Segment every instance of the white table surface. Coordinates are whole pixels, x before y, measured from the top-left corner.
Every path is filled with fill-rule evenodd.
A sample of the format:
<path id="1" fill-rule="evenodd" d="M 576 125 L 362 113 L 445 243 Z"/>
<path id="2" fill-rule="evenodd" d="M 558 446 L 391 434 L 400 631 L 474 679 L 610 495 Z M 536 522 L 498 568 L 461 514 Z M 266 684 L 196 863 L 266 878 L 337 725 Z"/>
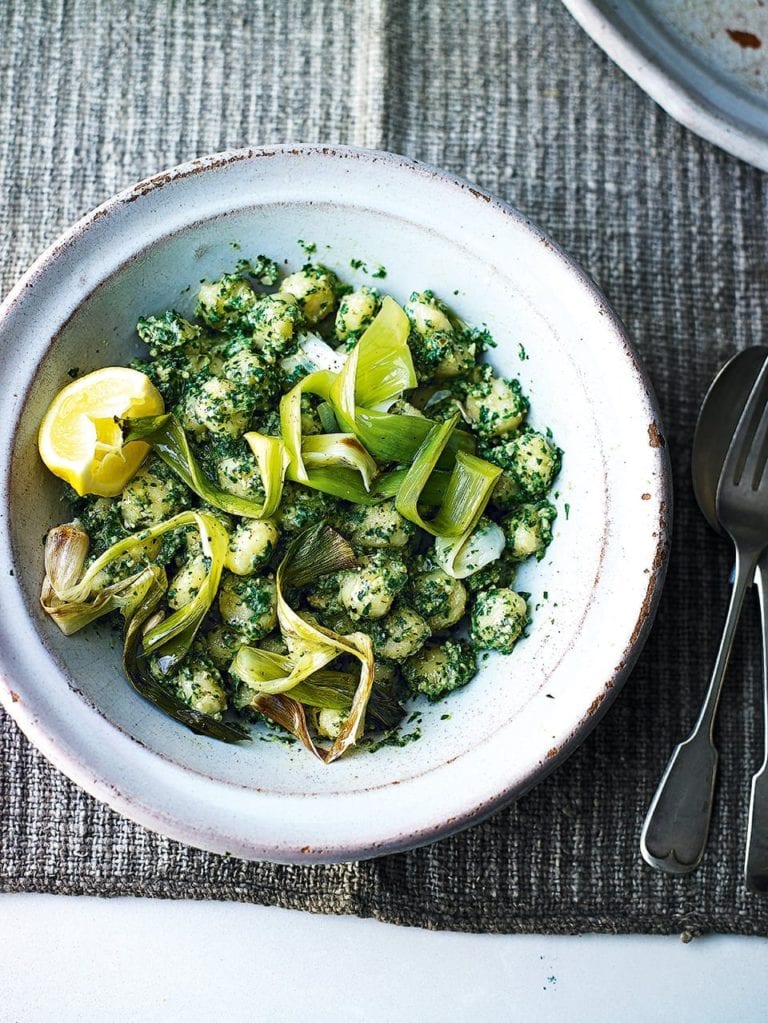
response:
<path id="1" fill-rule="evenodd" d="M 328 1017 L 335 1023 L 402 1020 L 556 1023 L 655 1023 L 672 1019 L 678 1023 L 763 1023 L 768 1017 L 768 939 L 711 936 L 683 944 L 678 937 L 616 936 L 567 937 L 468 935 L 403 928 L 350 917 L 328 917 L 242 904 L 0 895 L 0 1023 L 116 1021 L 279 1021 L 283 1023 Z"/>

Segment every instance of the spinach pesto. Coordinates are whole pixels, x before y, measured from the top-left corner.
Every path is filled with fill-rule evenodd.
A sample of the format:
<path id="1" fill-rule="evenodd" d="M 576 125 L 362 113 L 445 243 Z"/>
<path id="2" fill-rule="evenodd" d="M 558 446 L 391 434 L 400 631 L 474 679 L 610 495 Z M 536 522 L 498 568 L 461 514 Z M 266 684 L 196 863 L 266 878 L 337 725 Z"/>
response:
<path id="1" fill-rule="evenodd" d="M 314 258 L 317 246 L 301 242 L 309 262 L 287 276 L 267 257 L 239 261 L 231 274 L 200 284 L 194 320 L 170 310 L 145 315 L 136 326 L 147 355 L 128 366 L 101 370 L 101 411 L 88 408 L 89 376 L 74 379 L 79 419 L 63 413 L 75 399 L 63 389 L 41 426 L 41 452 L 51 469 L 71 484 L 74 520 L 49 532 L 42 605 L 64 632 L 71 634 L 102 615 L 118 615 L 124 623 L 124 665 L 127 678 L 146 699 L 197 732 L 229 742 L 250 737 L 249 723 L 260 719 L 328 764 L 356 746 L 407 745 L 405 701 L 413 696 L 437 702 L 471 681 L 478 669 L 478 651 L 511 653 L 530 621 L 527 598 L 514 589 L 516 567 L 528 558 L 541 559 L 552 537 L 555 509 L 548 498 L 562 458 L 553 438 L 528 426 L 529 403 L 518 380 L 498 376 L 482 356 L 495 343 L 486 330 L 467 325 L 432 290 L 414 291 L 403 307 L 376 287 L 348 285 Z M 73 431 L 86 456 L 67 462 L 59 452 L 73 450 Z M 103 418 L 114 388 L 114 416 Z M 83 415 L 95 425 L 84 432 Z"/>

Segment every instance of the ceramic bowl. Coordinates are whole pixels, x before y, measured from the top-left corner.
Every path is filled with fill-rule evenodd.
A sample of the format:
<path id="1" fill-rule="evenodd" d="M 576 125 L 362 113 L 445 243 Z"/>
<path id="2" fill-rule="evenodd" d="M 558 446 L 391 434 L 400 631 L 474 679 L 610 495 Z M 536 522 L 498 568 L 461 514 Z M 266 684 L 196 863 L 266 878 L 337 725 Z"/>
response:
<path id="1" fill-rule="evenodd" d="M 0 362 L 4 407 L 0 425 L 0 571 L 3 581 L 0 698 L 29 738 L 55 765 L 92 794 L 150 829 L 202 848 L 243 857 L 292 862 L 337 861 L 396 851 L 449 834 L 483 817 L 536 783 L 580 743 L 618 692 L 645 640 L 656 606 L 666 565 L 669 470 L 656 404 L 625 330 L 588 276 L 524 216 L 462 180 L 393 155 L 335 147 L 298 146 L 252 149 L 213 156 L 168 171 L 123 192 L 75 225 L 37 261 L 9 296 L 0 313 Z M 321 260 L 350 280 L 371 281 L 349 261 L 386 267 L 385 288 L 403 302 L 412 289 L 433 288 L 471 323 L 486 323 L 499 343 L 490 359 L 500 372 L 519 377 L 532 400 L 534 426 L 551 428 L 566 453 L 559 481 L 557 533 L 545 559 L 521 570 L 517 588 L 530 592 L 534 624 L 511 657 L 490 656 L 472 684 L 437 706 L 421 706 L 421 739 L 402 747 L 357 753 L 326 768 L 301 749 L 259 740 L 236 748 L 193 735 L 139 698 L 120 674 L 119 637 L 107 627 L 93 627 L 66 639 L 39 608 L 43 535 L 66 514 L 59 482 L 46 473 L 36 453 L 36 431 L 43 412 L 74 366 L 82 371 L 125 362 L 140 350 L 133 330 L 138 316 L 172 306 L 190 314 L 197 284 L 230 269 L 238 257 L 265 252 L 300 265 L 304 257 L 298 239 L 316 242 Z"/>

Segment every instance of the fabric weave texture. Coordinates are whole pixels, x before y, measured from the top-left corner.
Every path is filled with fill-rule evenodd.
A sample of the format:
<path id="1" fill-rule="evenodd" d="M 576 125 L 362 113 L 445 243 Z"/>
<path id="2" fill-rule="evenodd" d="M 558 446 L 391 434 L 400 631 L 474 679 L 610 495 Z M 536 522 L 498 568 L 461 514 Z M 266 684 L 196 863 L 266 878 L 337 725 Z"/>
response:
<path id="1" fill-rule="evenodd" d="M 688 732 L 703 692 L 727 600 L 730 552 L 705 526 L 691 495 L 689 452 L 698 404 L 714 371 L 739 348 L 767 341 L 768 178 L 680 128 L 609 61 L 555 0 L 434 0 L 209 0 L 191 5 L 180 0 L 10 0 L 0 5 L 0 284 L 5 293 L 40 250 L 82 214 L 131 182 L 190 158 L 229 148 L 287 141 L 346 143 L 396 151 L 464 175 L 524 211 L 585 265 L 614 305 L 640 350 L 660 398 L 676 485 L 675 538 L 668 580 L 655 628 L 633 675 L 602 723 L 563 767 L 514 805 L 470 830 L 426 848 L 360 864 L 308 867 L 247 863 L 194 850 L 144 830 L 81 792 L 31 747 L 8 717 L 0 712 L 0 890 L 241 900 L 333 913 L 351 913 L 404 924 L 472 931 L 750 933 L 768 935 L 768 900 L 747 896 L 741 880 L 750 778 L 762 758 L 758 619 L 751 601 L 739 633 L 719 720 L 720 775 L 710 843 L 702 868 L 690 878 L 668 879 L 652 872 L 640 859 L 637 843 L 645 811 L 672 746 Z"/>

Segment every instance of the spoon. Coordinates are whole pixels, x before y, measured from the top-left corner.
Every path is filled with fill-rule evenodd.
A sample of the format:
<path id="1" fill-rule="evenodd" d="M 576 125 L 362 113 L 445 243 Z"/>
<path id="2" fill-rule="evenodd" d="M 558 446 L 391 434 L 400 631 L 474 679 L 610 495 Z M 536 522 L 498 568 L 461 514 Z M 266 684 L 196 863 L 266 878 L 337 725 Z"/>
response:
<path id="1" fill-rule="evenodd" d="M 693 870 L 701 861 L 708 833 L 718 754 L 712 744 L 711 733 L 736 622 L 741 606 L 743 590 L 737 606 L 733 595 L 720 650 L 705 704 L 693 733 L 673 754 L 647 815 L 641 839 L 641 852 L 649 864 L 668 873 L 681 874 Z M 739 352 L 720 371 L 709 388 L 701 409 L 694 438 L 692 459 L 693 487 L 701 511 L 712 528 L 723 534 L 717 512 L 717 491 L 729 448 L 750 395 L 768 356 L 768 347 L 758 346 Z M 763 613 L 763 668 L 766 734 L 766 759 L 753 780 L 746 872 L 749 890 L 768 890 L 768 616 L 765 599 L 768 580 L 768 554 L 763 554 L 755 574 Z"/>

